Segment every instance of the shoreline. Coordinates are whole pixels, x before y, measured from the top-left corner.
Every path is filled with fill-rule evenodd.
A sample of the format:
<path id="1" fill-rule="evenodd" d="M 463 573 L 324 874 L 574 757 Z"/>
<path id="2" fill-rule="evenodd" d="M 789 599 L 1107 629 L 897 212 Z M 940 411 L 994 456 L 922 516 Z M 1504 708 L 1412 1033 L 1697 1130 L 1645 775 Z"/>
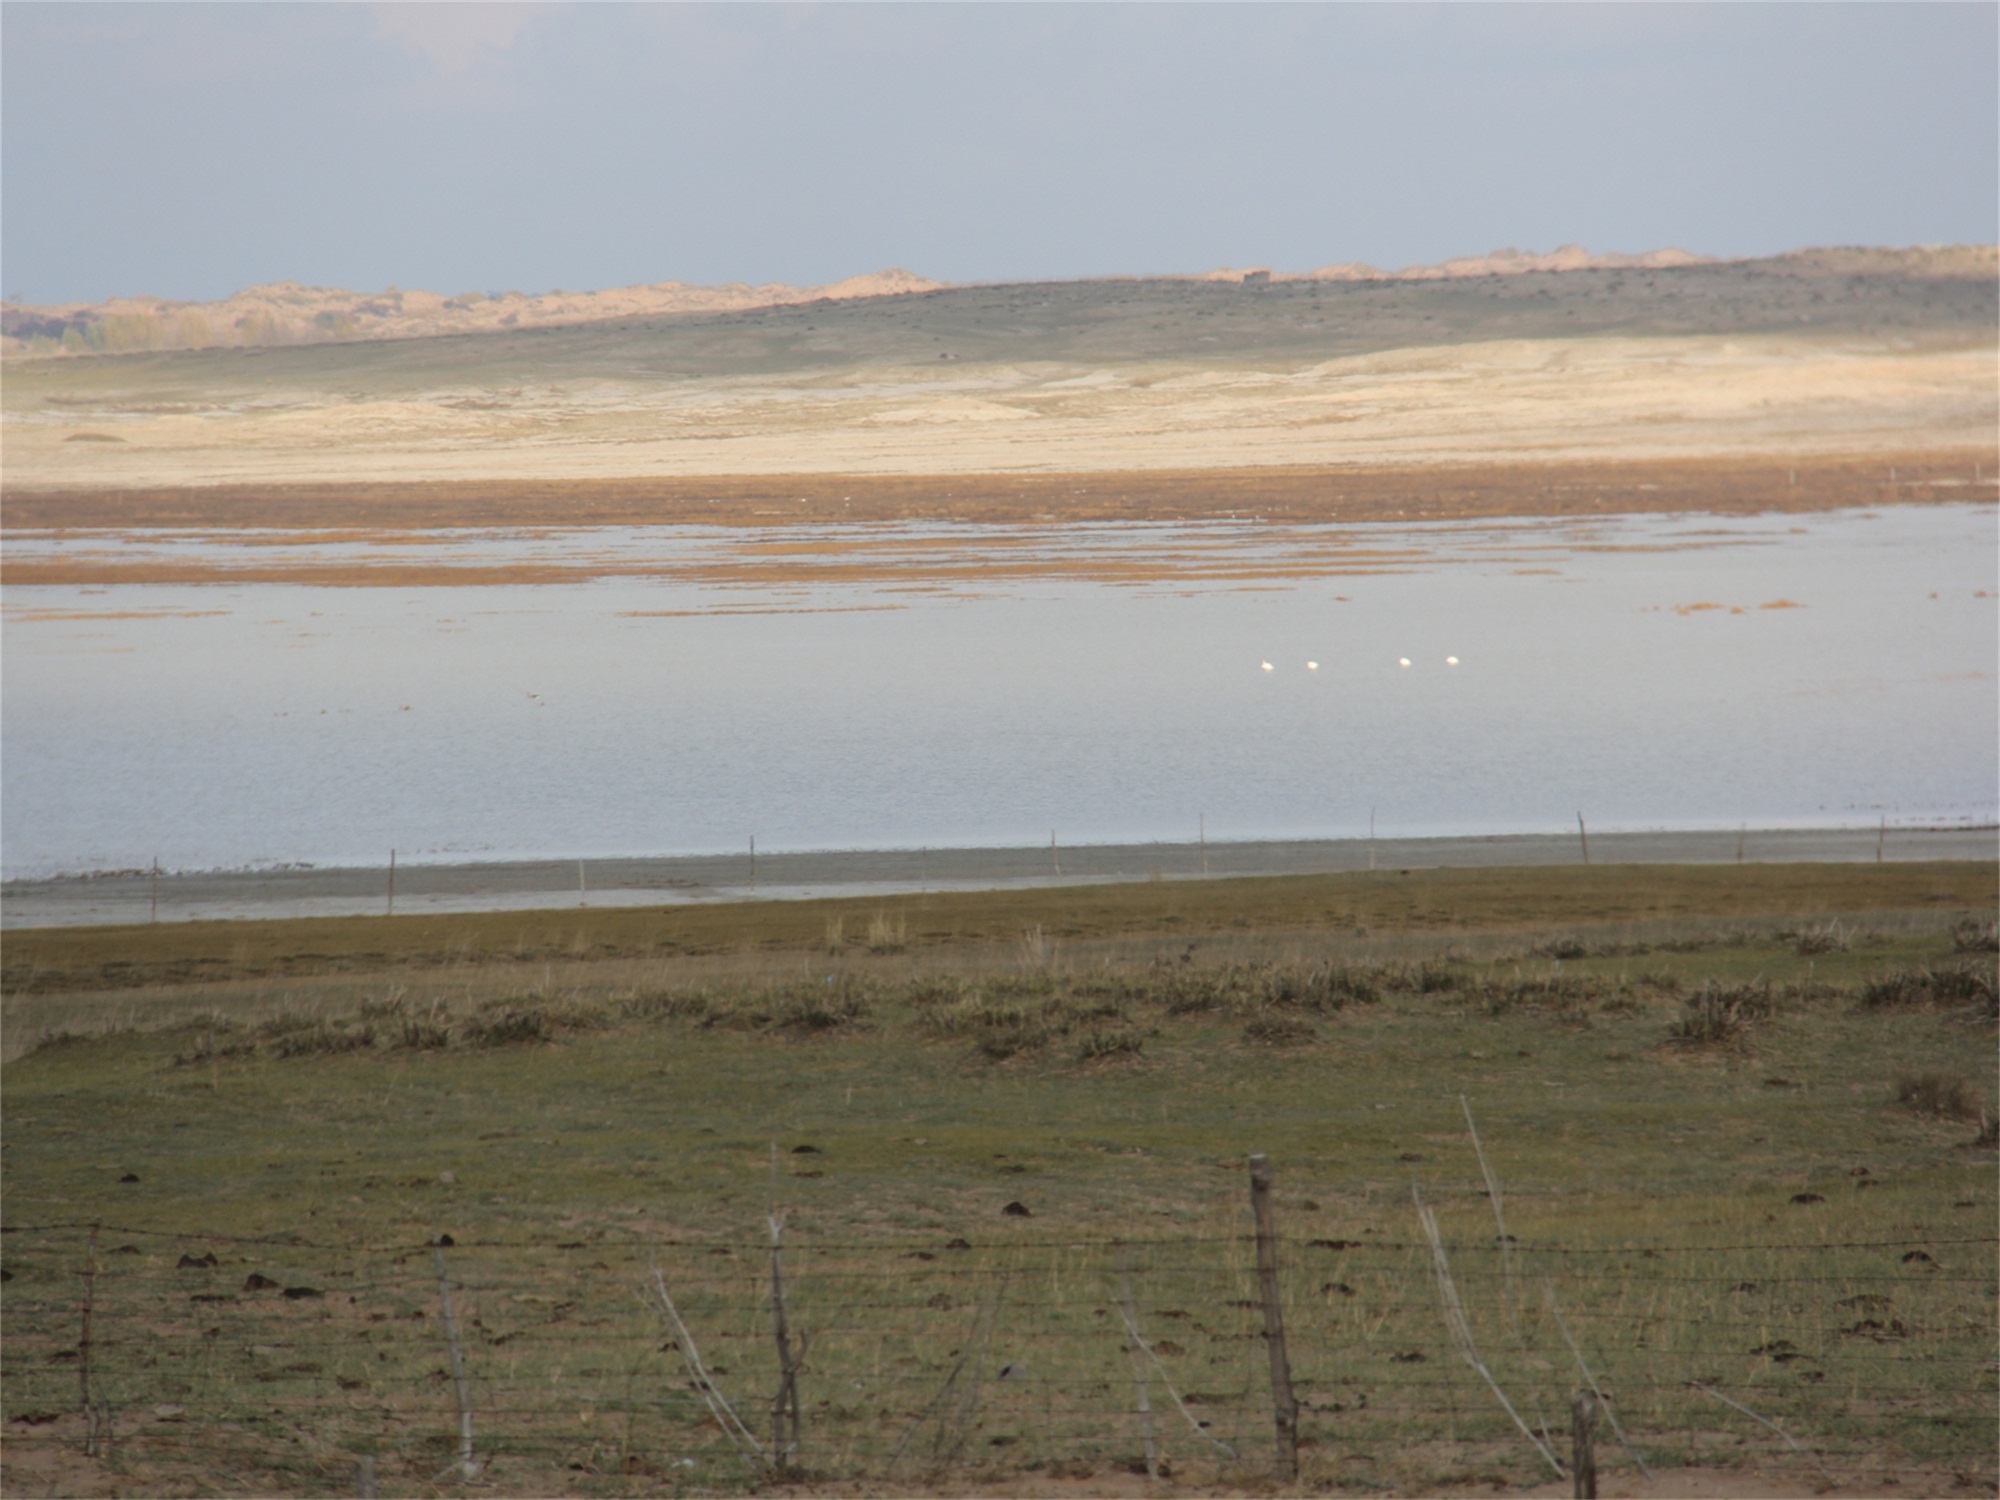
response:
<path id="1" fill-rule="evenodd" d="M 397 867 L 392 912 L 386 866 L 160 874 L 156 885 L 160 923 L 698 905 L 1208 879 L 1374 871 L 1386 876 L 1413 869 L 1580 865 L 1586 861 L 1575 833 L 1444 837 L 1080 845 L 1073 848 L 1022 847 L 816 851 L 758 854 L 754 874 L 747 854 L 409 864 Z M 2000 829 L 1968 827 L 1710 830 L 1594 833 L 1589 838 L 1590 862 L 1599 864 L 1850 863 L 1883 862 L 1991 861 L 2000 855 Z M 147 871 L 119 871 L 99 875 L 9 880 L 0 885 L 0 930 L 147 924 L 154 909 L 155 884 Z"/>

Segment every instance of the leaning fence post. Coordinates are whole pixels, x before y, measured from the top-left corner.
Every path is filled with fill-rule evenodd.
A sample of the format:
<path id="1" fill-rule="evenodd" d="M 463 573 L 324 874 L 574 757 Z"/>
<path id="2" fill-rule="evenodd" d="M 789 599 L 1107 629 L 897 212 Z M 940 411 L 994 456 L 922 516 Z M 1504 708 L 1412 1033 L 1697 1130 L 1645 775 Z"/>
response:
<path id="1" fill-rule="evenodd" d="M 447 1275 L 442 1239 L 433 1242 L 435 1266 L 438 1278 L 442 1314 L 460 1416 L 460 1448 L 458 1466 L 463 1478 L 469 1480 L 475 1477 L 478 1468 L 473 1455 L 473 1421 L 470 1394 Z"/>
<path id="2" fill-rule="evenodd" d="M 780 1380 L 773 1402 L 773 1462 L 780 1472 L 796 1466 L 801 1440 L 801 1417 L 798 1382 L 804 1339 L 800 1340 L 800 1348 L 795 1350 L 789 1331 L 781 1257 L 783 1217 L 775 1212 L 768 1219 L 771 1241 L 772 1308 L 774 1331 L 779 1358 Z"/>
<path id="3" fill-rule="evenodd" d="M 1256 1256 L 1262 1294 L 1267 1350 L 1269 1355 L 1276 1440 L 1275 1475 L 1280 1483 L 1291 1483 L 1297 1476 L 1297 1408 L 1290 1377 L 1277 1272 L 1277 1249 L 1271 1193 L 1272 1175 L 1267 1156 L 1261 1153 L 1250 1156 L 1251 1194 L 1256 1230 Z"/>
<path id="4" fill-rule="evenodd" d="M 1597 1405 L 1593 1392 L 1579 1389 L 1573 1394 L 1571 1403 L 1573 1494 L 1576 1500 L 1596 1500 L 1597 1490 L 1594 1450 L 1594 1427 Z"/>

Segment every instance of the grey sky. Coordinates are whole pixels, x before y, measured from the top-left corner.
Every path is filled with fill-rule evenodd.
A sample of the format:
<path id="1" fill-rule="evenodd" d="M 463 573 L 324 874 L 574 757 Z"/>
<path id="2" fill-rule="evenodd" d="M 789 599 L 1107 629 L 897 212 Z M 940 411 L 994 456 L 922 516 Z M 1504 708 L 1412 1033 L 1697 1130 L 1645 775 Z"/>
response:
<path id="1" fill-rule="evenodd" d="M 950 280 L 1050 278 L 1256 264 L 1297 270 L 1349 259 L 1394 266 L 1510 245 L 1753 254 L 1827 243 L 1991 242 L 2000 237 L 2000 9 L 1991 4 L 1534 5 L 984 4 L 483 5 L 75 4 L 10 1 L 0 8 L 4 45 L 4 289 L 40 303 L 144 292 L 207 299 L 259 281 L 537 292 L 667 280 L 821 282 L 894 264 Z"/>

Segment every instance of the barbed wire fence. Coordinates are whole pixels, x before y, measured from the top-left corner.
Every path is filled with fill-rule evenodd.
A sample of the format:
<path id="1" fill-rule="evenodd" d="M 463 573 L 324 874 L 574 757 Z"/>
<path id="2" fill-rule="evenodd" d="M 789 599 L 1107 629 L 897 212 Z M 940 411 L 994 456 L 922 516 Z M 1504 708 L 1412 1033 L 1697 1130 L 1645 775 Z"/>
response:
<path id="1" fill-rule="evenodd" d="M 1292 1239 L 1275 1223 L 1264 1268 L 1257 1234 L 1210 1232 L 1115 1238 L 1051 1238 L 1019 1214 L 987 1236 L 836 1238 L 788 1229 L 775 1211 L 764 1235 L 667 1240 L 603 1225 L 556 1233 L 360 1242 L 67 1223 L 5 1226 L 5 1423 L 12 1447 L 41 1440 L 128 1474 L 261 1492 L 415 1492 L 468 1484 L 526 1493 L 747 1489 L 788 1481 L 989 1488 L 1028 1474 L 1076 1479 L 1122 1471 L 1211 1488 L 1280 1480 L 1405 1483 L 1570 1477 L 1574 1410 L 1604 1413 L 1596 1468 L 1756 1462 L 1814 1479 L 1920 1462 L 1987 1484 L 1993 1475 L 1995 1235 L 1823 1242 L 1551 1243 L 1494 1235 Z"/>

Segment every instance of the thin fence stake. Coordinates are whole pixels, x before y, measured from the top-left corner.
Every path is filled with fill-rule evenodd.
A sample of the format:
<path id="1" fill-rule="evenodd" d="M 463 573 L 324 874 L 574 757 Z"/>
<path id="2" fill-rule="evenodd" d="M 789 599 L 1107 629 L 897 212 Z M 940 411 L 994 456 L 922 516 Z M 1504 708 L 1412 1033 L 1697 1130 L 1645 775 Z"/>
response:
<path id="1" fill-rule="evenodd" d="M 1530 1429 L 1503 1392 L 1478 1352 L 1450 1271 L 1441 1236 L 1435 1217 L 1413 1185 L 1413 1194 L 1422 1226 L 1430 1243 L 1442 1314 L 1459 1354 L 1485 1381 L 1517 1427 L 1530 1441 L 1559 1478 L 1566 1476 L 1562 1464 L 1550 1446 Z"/>
<path id="2" fill-rule="evenodd" d="M 1582 854 L 1582 862 L 1586 865 L 1591 864 L 1587 834 L 1587 829 L 1583 815 L 1579 810 L 1577 814 Z"/>
<path id="3" fill-rule="evenodd" d="M 1154 1427 L 1150 1404 L 1147 1370 L 1136 1339 L 1127 1346 L 1132 1364 L 1137 1406 L 1148 1479 L 1155 1480 L 1159 1477 Z M 1128 1329 L 1136 1329 L 1136 1316 L 1132 1299 L 1130 1273 L 1126 1254 L 1121 1247 L 1119 1258 L 1120 1294 L 1120 1314 Z"/>
<path id="4" fill-rule="evenodd" d="M 1589 1390 L 1579 1390 L 1573 1393 L 1571 1404 L 1572 1466 L 1574 1500 L 1597 1500 L 1598 1494 L 1594 1447 L 1594 1425 L 1597 1400 Z"/>
<path id="5" fill-rule="evenodd" d="M 1689 1386 L 1741 1412 L 1777 1433 L 1797 1452 L 1811 1461 L 1830 1482 L 1839 1482 L 1818 1456 L 1803 1447 L 1781 1427 L 1739 1402 L 1699 1382 L 1689 1381 Z"/>
<path id="6" fill-rule="evenodd" d="M 1297 1477 L 1297 1405 L 1292 1386 L 1286 1349 L 1277 1265 L 1276 1235 L 1271 1193 L 1273 1177 L 1267 1155 L 1260 1153 L 1250 1156 L 1251 1194 L 1256 1230 L 1256 1256 L 1261 1287 L 1267 1347 L 1269 1358 L 1276 1446 L 1274 1471 L 1280 1483 L 1292 1483 Z"/>
<path id="7" fill-rule="evenodd" d="M 1883 862 L 1884 848 L 1886 837 L 1886 814 L 1883 814 L 1878 830 L 1878 841 L 1876 853 L 1876 862 L 1879 864 Z"/>
<path id="8" fill-rule="evenodd" d="M 976 1414 L 983 1368 L 987 1362 L 991 1333 L 1005 1285 L 1004 1276 L 981 1311 L 973 1333 L 940 1388 L 907 1429 L 885 1467 L 885 1475 L 893 1472 L 916 1433 L 936 1412 L 938 1426 L 933 1436 L 931 1457 L 932 1473 L 939 1473 L 961 1452 Z M 950 1406 L 960 1378 L 969 1366 L 974 1372 L 960 1403 L 956 1422 Z"/>
<path id="9" fill-rule="evenodd" d="M 756 854 L 756 848 L 754 835 L 750 835 L 749 840 L 749 867 L 750 885 L 753 890 L 757 888 Z"/>
<path id="10" fill-rule="evenodd" d="M 439 1286 L 441 1309 L 460 1418 L 460 1444 L 457 1466 L 463 1479 L 470 1480 L 477 1476 L 478 1466 L 473 1455 L 473 1420 L 470 1390 L 450 1290 L 442 1242 L 434 1242 L 432 1247 Z"/>
<path id="11" fill-rule="evenodd" d="M 1544 1277 L 1543 1290 L 1548 1307 L 1584 1378 L 1597 1400 L 1599 1409 L 1609 1421 L 1621 1445 L 1647 1479 L 1651 1479 L 1653 1474 L 1643 1457 L 1625 1434 L 1613 1404 L 1606 1395 L 1587 1363 L 1560 1310 L 1552 1281 Z"/>
<path id="12" fill-rule="evenodd" d="M 769 1467 L 763 1449 L 723 1395 L 702 1363 L 698 1350 L 665 1285 L 662 1273 L 656 1263 L 653 1268 L 654 1289 L 659 1299 L 658 1307 L 667 1321 L 672 1338 L 699 1390 L 722 1429 L 753 1468 L 762 1469 Z"/>
<path id="13" fill-rule="evenodd" d="M 152 863 L 150 882 L 149 922 L 157 924 L 158 916 L 158 896 L 159 862 L 157 855 Z"/>
<path id="14" fill-rule="evenodd" d="M 1050 847 L 1054 874 L 1059 878 L 1062 873 L 1057 845 L 1056 832 L 1052 830 Z"/>
<path id="15" fill-rule="evenodd" d="M 97 1414 L 92 1401 L 90 1378 L 95 1279 L 97 1272 L 97 1246 L 99 1227 L 92 1224 L 87 1238 L 85 1267 L 82 1273 L 84 1280 L 84 1295 L 78 1344 L 78 1366 L 80 1402 L 86 1421 L 86 1455 L 96 1456 Z"/>
<path id="16" fill-rule="evenodd" d="M 387 895 L 385 915 L 392 916 L 395 890 L 396 852 L 392 847 L 390 854 L 387 882 Z"/>
<path id="17" fill-rule="evenodd" d="M 1126 1315 L 1126 1310 L 1121 1306 L 1120 1313 L 1125 1320 L 1134 1345 L 1151 1361 L 1167 1393 L 1177 1409 L 1195 1433 L 1212 1444 L 1226 1456 L 1232 1459 L 1237 1458 L 1237 1452 L 1231 1445 L 1216 1437 L 1189 1411 L 1174 1387 L 1170 1375 L 1154 1350 L 1139 1331 L 1135 1321 Z"/>
<path id="18" fill-rule="evenodd" d="M 1504 1301 L 1510 1324 L 1519 1332 L 1518 1303 L 1515 1287 L 1510 1235 L 1506 1231 L 1500 1186 L 1485 1156 L 1482 1143 L 1466 1096 L 1461 1094 L 1460 1101 L 1477 1159 L 1485 1181 L 1496 1224 L 1497 1239 L 1503 1273 Z"/>

